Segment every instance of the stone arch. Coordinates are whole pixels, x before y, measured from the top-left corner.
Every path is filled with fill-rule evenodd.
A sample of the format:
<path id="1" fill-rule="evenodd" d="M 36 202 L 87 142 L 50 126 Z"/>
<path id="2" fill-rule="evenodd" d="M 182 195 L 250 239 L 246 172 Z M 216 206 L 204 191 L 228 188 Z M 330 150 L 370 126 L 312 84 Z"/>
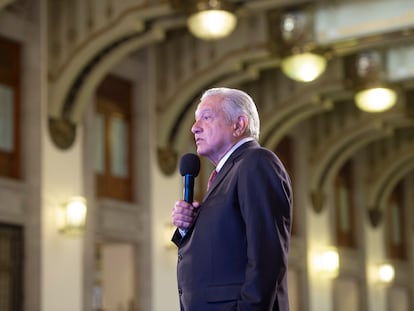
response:
<path id="1" fill-rule="evenodd" d="M 317 212 L 321 212 L 324 206 L 326 187 L 338 170 L 356 151 L 372 142 L 392 135 L 392 128 L 386 125 L 385 119 L 380 122 L 374 119 L 369 122 L 365 121 L 361 124 L 354 125 L 350 131 L 340 133 L 339 137 L 336 137 L 329 149 L 320 157 L 318 157 L 318 161 L 312 168 L 309 186 L 313 209 Z"/>
<path id="2" fill-rule="evenodd" d="M 84 83 L 91 75 L 94 76 L 91 80 L 95 80 L 102 68 L 108 68 L 130 51 L 136 49 L 141 44 L 150 38 L 154 40 L 161 40 L 164 36 L 165 27 L 155 23 L 150 26 L 145 24 L 152 15 L 147 12 L 155 9 L 153 7 L 138 6 L 130 8 L 120 15 L 112 22 L 96 33 L 91 35 L 85 43 L 77 48 L 74 52 L 59 68 L 49 75 L 49 99 L 48 116 L 54 118 L 61 118 L 64 113 L 70 121 L 76 124 L 80 118 L 80 109 L 76 106 L 78 105 L 77 96 L 81 89 L 86 88 Z M 169 11 L 168 5 L 164 9 L 160 8 L 158 14 L 162 15 Z M 72 110 L 77 112 L 73 114 Z"/>
<path id="3" fill-rule="evenodd" d="M 392 163 L 387 167 L 386 167 L 380 176 L 370 188 L 368 196 L 368 215 L 372 226 L 377 227 L 380 223 L 382 219 L 382 215 L 385 209 L 387 199 L 396 185 L 402 178 L 410 173 L 414 168 L 414 150 L 411 148 L 405 152 L 394 157 L 390 163 Z"/>
<path id="4" fill-rule="evenodd" d="M 194 117 L 192 108 L 195 100 L 200 93 L 200 90 L 216 85 L 221 84 L 227 79 L 231 80 L 240 82 L 241 80 L 254 79 L 258 76 L 257 70 L 254 65 L 255 60 L 259 60 L 268 56 L 267 49 L 260 47 L 255 50 L 249 51 L 241 50 L 232 52 L 223 57 L 216 63 L 210 65 L 208 70 L 198 73 L 194 73 L 194 78 L 187 81 L 177 88 L 177 90 L 168 101 L 170 107 L 160 117 L 163 126 L 158 133 L 158 141 L 160 148 L 172 148 L 176 151 L 181 149 L 184 143 L 182 138 L 187 136 L 183 133 L 187 131 Z"/>
<path id="5" fill-rule="evenodd" d="M 294 94 L 286 100 L 286 103 L 282 104 L 278 112 L 263 120 L 261 132 L 261 142 L 263 145 L 272 149 L 277 146 L 278 143 L 291 129 L 312 116 L 333 109 L 333 102 L 330 100 L 322 98 L 318 94 L 329 92 L 335 89 L 343 89 L 342 82 L 333 81 L 326 83 L 317 83 L 311 87 L 303 89 L 297 93 Z"/>

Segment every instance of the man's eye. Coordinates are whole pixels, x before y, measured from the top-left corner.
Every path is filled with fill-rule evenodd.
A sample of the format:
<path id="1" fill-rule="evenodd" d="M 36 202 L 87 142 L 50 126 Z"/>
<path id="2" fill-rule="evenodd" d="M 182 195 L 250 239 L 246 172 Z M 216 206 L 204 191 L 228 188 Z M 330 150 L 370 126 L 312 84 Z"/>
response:
<path id="1" fill-rule="evenodd" d="M 204 115 L 203 118 L 205 120 L 210 120 L 212 117 L 209 115 Z"/>

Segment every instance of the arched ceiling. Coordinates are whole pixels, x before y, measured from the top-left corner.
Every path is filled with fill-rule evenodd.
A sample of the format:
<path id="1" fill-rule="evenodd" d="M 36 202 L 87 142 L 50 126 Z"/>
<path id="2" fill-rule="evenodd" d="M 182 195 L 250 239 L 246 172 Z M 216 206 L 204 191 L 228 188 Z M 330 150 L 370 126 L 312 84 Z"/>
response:
<path id="1" fill-rule="evenodd" d="M 76 125 L 81 120 L 86 105 L 90 102 L 96 87 L 106 74 L 121 60 L 140 50 L 150 50 L 153 56 L 147 62 L 155 77 L 149 82 L 163 92 L 155 92 L 152 97 L 158 120 L 157 142 L 160 153 L 160 162 L 170 160 L 171 165 L 160 165 L 168 175 L 175 169 L 176 158 L 186 147 L 197 98 L 205 88 L 217 85 L 247 88 L 261 101 L 259 108 L 262 115 L 262 144 L 274 149 L 280 140 L 291 131 L 318 118 L 339 122 L 347 115 L 346 127 L 325 137 L 313 156 L 319 159 L 312 164 L 311 190 L 314 194 L 317 208 L 321 208 L 323 193 L 326 181 L 337 172 L 341 164 L 361 150 L 369 148 L 374 141 L 397 140 L 396 130 L 402 123 L 413 137 L 414 99 L 414 5 L 411 0 L 380 1 L 358 0 L 317 1 L 267 0 L 248 0 L 232 1 L 237 5 L 238 27 L 230 37 L 216 42 L 203 42 L 193 37 L 186 29 L 185 16 L 173 8 L 168 0 L 106 1 L 101 8 L 93 7 L 83 0 L 70 0 L 60 1 L 48 0 L 48 87 L 49 117 Z M 315 45 L 330 51 L 332 56 L 326 73 L 318 80 L 309 84 L 296 83 L 283 76 L 279 70 L 280 58 L 269 49 L 272 40 L 268 17 L 270 13 L 292 5 L 313 4 L 315 11 Z M 344 57 L 369 48 L 381 49 L 388 57 L 387 77 L 399 86 L 402 97 L 398 106 L 391 111 L 373 116 L 355 111 L 344 68 Z M 384 176 L 405 176 L 398 170 L 409 161 L 405 157 L 402 164 L 388 170 Z M 384 188 L 383 184 L 372 185 L 372 204 L 378 205 L 379 190 Z M 414 138 L 407 142 L 407 149 L 414 148 Z M 0 1 L 0 9 L 10 3 Z"/>
<path id="2" fill-rule="evenodd" d="M 2 9 L 2 8 L 7 6 L 8 5 L 12 4 L 15 0 L 0 0 L 0 9 Z"/>

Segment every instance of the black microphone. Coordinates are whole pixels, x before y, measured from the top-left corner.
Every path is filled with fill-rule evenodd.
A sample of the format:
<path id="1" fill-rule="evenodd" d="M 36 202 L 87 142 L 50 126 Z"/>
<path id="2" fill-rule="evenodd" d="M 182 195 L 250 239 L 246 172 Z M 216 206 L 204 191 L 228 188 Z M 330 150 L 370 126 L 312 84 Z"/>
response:
<path id="1" fill-rule="evenodd" d="M 183 155 L 180 162 L 180 172 L 183 177 L 184 175 L 184 191 L 183 196 L 185 201 L 192 204 L 193 200 L 194 192 L 194 178 L 198 176 L 200 169 L 200 159 L 196 154 L 188 153 Z"/>

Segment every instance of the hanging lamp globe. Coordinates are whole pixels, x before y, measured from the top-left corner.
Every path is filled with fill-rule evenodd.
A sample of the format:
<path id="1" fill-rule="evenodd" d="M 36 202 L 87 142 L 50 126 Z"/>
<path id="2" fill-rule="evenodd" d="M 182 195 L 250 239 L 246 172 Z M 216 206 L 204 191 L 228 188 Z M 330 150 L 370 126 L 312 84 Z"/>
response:
<path id="1" fill-rule="evenodd" d="M 190 31 L 194 36 L 203 40 L 217 40 L 228 36 L 233 32 L 237 24 L 237 19 L 235 14 L 231 12 L 223 1 L 213 0 L 198 3 L 196 11 L 189 16 L 187 20 L 187 24 Z"/>
<path id="2" fill-rule="evenodd" d="M 383 87 L 376 87 L 374 88 L 369 88 L 361 90 L 356 93 L 354 98 L 356 103 L 357 107 L 363 111 L 372 113 L 381 112 L 385 111 L 391 108 L 396 104 L 397 100 L 397 92 L 391 88 Z"/>
<path id="3" fill-rule="evenodd" d="M 296 81 L 303 82 L 309 82 L 313 81 L 319 77 L 325 71 L 327 66 L 327 62 L 326 58 L 318 54 L 307 52 L 305 53 L 297 54 L 293 54 L 282 59 L 281 67 L 284 74 L 290 78 Z"/>

